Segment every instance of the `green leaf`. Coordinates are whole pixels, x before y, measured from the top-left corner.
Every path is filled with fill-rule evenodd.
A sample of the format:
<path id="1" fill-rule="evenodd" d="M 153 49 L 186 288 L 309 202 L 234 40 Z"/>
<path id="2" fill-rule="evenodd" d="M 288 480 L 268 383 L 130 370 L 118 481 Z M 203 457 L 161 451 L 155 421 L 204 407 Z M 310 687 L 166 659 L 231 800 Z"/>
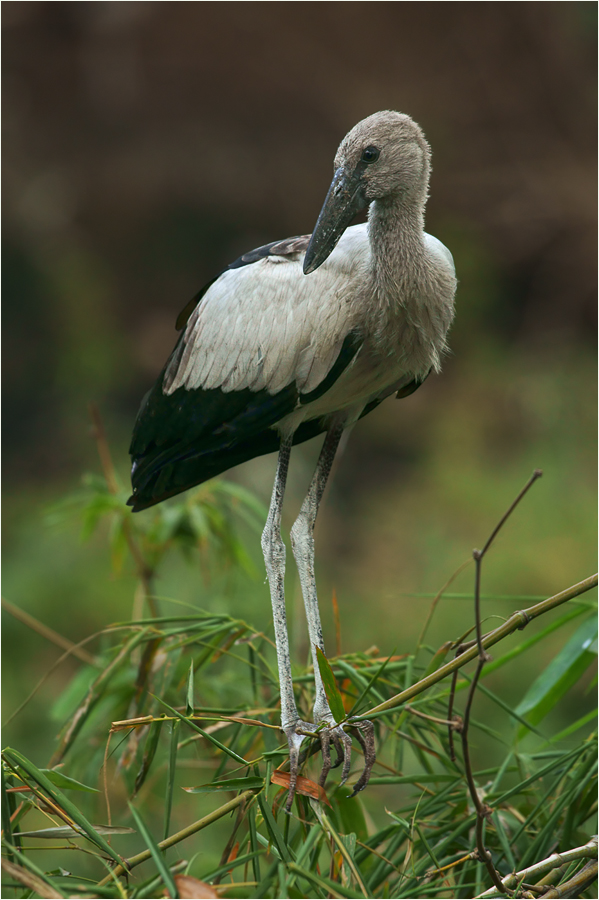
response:
<path id="1" fill-rule="evenodd" d="M 263 817 L 271 838 L 276 846 L 282 860 L 289 864 L 292 860 L 289 849 L 285 841 L 283 834 L 280 829 L 275 820 L 267 800 L 262 794 L 259 794 L 258 800 Z"/>
<path id="2" fill-rule="evenodd" d="M 426 677 L 436 671 L 444 662 L 448 652 L 455 644 L 451 641 L 447 641 L 436 651 L 430 660 L 426 669 L 423 677 Z"/>
<path id="3" fill-rule="evenodd" d="M 295 873 L 300 877 L 304 879 L 325 891 L 326 893 L 335 898 L 355 898 L 356 891 L 346 888 L 341 884 L 332 881 L 326 877 L 317 875 L 315 872 L 309 871 L 292 862 L 287 865 L 291 872 Z"/>
<path id="4" fill-rule="evenodd" d="M 346 716 L 340 692 L 332 669 L 326 657 L 319 647 L 316 647 L 316 651 L 319 669 L 328 701 L 335 721 L 339 723 L 344 720 Z"/>
<path id="5" fill-rule="evenodd" d="M 553 708 L 556 704 L 581 677 L 589 666 L 593 663 L 597 654 L 597 620 L 595 616 L 585 620 L 563 648 L 533 683 L 516 709 L 517 713 L 534 725 L 541 721 Z M 517 736 L 521 738 L 527 731 L 526 726 L 521 726 Z"/>
<path id="6" fill-rule="evenodd" d="M 360 797 L 352 797 L 347 795 L 347 790 L 339 787 L 335 793 L 335 804 L 338 810 L 343 828 L 343 831 L 347 834 L 354 833 L 362 842 L 368 839 L 368 831 Z"/>
<path id="7" fill-rule="evenodd" d="M 12 834 L 11 813 L 7 790 L 6 777 L 7 771 L 4 766 L 1 766 L 1 792 L 1 813 L 2 831 L 9 844 L 12 844 L 13 838 Z"/>
<path id="8" fill-rule="evenodd" d="M 178 748 L 178 742 L 181 723 L 181 719 L 177 719 L 171 723 L 171 733 L 165 801 L 164 840 L 168 837 L 174 790 L 176 770 L 176 763 Z"/>
<path id="9" fill-rule="evenodd" d="M 173 715 L 178 718 L 204 737 L 215 746 L 235 760 L 237 762 L 247 766 L 248 762 L 242 757 L 223 744 L 195 723 L 172 707 L 159 697 L 152 695 L 159 702 Z"/>
<path id="10" fill-rule="evenodd" d="M 61 772 L 53 769 L 40 769 L 41 772 L 45 773 L 52 783 L 61 788 L 96 793 L 100 793 L 97 789 L 87 786 L 76 780 L 65 775 Z"/>
<path id="11" fill-rule="evenodd" d="M 375 683 L 382 675 L 384 671 L 391 659 L 395 654 L 395 647 L 391 653 L 374 672 L 362 691 L 358 698 L 353 705 L 351 710 L 350 715 L 355 711 L 357 711 L 364 698 L 369 694 Z"/>
<path id="12" fill-rule="evenodd" d="M 149 772 L 157 750 L 163 721 L 159 720 L 151 723 L 145 743 L 143 755 L 139 771 L 136 776 L 133 792 L 134 797 L 136 795 L 144 783 Z"/>
<path id="13" fill-rule="evenodd" d="M 25 757 L 17 751 L 7 748 L 3 753 L 3 758 L 14 768 L 21 769 L 28 774 L 33 781 L 67 813 L 71 820 L 85 832 L 89 839 L 119 864 L 123 864 L 123 860 L 110 846 L 74 804 L 51 782 L 47 776 Z"/>
<path id="14" fill-rule="evenodd" d="M 194 712 L 194 673 L 193 660 L 192 658 L 190 665 L 187 684 L 186 699 L 186 715 L 191 716 Z"/>
<path id="15" fill-rule="evenodd" d="M 20 833 L 22 837 L 27 837 L 45 839 L 72 838 L 82 838 L 86 836 L 69 826 L 58 826 L 56 827 L 24 832 Z M 111 826 L 94 824 L 93 827 L 97 834 L 107 835 L 126 834 L 136 834 L 135 829 L 123 826 Z"/>
<path id="16" fill-rule="evenodd" d="M 129 802 L 128 804 L 135 822 L 149 850 L 171 898 L 177 898 L 178 892 L 171 872 L 165 861 L 165 859 L 140 815 L 133 805 Z"/>
<path id="17" fill-rule="evenodd" d="M 225 779 L 192 787 L 185 787 L 182 789 L 189 793 L 200 793 L 221 792 L 229 790 L 233 791 L 253 789 L 261 789 L 264 785 L 264 778 L 252 776 L 237 778 Z"/>
<path id="18" fill-rule="evenodd" d="M 587 612 L 587 609 L 581 605 L 570 610 L 564 615 L 552 621 L 551 623 L 528 639 L 523 641 L 509 651 L 487 663 L 483 671 L 485 677 L 528 650 L 549 635 L 560 628 L 571 620 Z"/>
<path id="19" fill-rule="evenodd" d="M 574 733 L 579 729 L 590 723 L 595 721 L 597 717 L 597 710 L 593 709 L 557 734 L 550 738 L 550 743 L 556 743 L 560 741 Z"/>

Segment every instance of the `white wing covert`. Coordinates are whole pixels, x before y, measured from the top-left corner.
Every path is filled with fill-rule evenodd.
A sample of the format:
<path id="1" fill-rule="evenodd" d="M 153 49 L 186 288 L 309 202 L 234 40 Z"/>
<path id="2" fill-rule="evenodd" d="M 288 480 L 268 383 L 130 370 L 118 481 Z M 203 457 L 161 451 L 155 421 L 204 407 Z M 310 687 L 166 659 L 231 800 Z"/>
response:
<path id="1" fill-rule="evenodd" d="M 271 394 L 275 394 L 294 381 L 300 393 L 309 393 L 321 383 L 337 359 L 344 340 L 354 325 L 347 285 L 357 282 L 348 277 L 359 267 L 366 271 L 365 251 L 369 252 L 366 226 L 357 226 L 348 230 L 329 260 L 312 275 L 304 276 L 302 270 L 303 253 L 290 256 L 269 255 L 243 266 L 226 270 L 208 289 L 189 318 L 182 339 L 182 351 L 174 355 L 165 373 L 163 389 L 167 395 L 179 388 L 208 390 L 218 388 L 226 392 L 248 388 L 253 391 L 267 390 Z"/>

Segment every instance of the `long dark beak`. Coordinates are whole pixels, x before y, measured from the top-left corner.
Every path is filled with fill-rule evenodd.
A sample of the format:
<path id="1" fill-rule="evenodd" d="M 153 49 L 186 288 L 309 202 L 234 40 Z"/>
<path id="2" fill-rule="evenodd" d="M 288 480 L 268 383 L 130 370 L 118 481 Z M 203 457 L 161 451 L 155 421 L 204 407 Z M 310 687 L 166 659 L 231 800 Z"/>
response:
<path id="1" fill-rule="evenodd" d="M 361 175 L 360 171 L 351 173 L 340 167 L 335 173 L 306 252 L 303 265 L 304 274 L 311 274 L 327 259 L 334 249 L 343 233 L 357 212 L 368 204 L 363 195 Z"/>

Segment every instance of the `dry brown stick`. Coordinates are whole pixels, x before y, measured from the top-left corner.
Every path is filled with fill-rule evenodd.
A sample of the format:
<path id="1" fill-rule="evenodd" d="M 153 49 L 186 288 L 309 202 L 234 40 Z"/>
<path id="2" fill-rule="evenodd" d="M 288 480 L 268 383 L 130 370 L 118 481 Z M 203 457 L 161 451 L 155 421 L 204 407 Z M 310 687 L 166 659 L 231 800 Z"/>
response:
<path id="1" fill-rule="evenodd" d="M 23 610 L 9 602 L 5 598 L 1 598 L 2 607 L 6 609 L 12 616 L 39 634 L 87 664 L 94 666 L 98 664 L 96 658 L 68 639 L 64 637 Z"/>
<path id="2" fill-rule="evenodd" d="M 503 886 L 500 877 L 493 864 L 490 852 L 486 848 L 484 842 L 484 822 L 492 814 L 492 809 L 480 800 L 473 775 L 469 751 L 468 735 L 471 709 L 478 681 L 486 660 L 486 656 L 479 657 L 476 671 L 471 683 L 465 708 L 461 733 L 462 747 L 464 766 L 469 792 L 476 811 L 476 828 L 475 833 L 478 856 L 484 864 L 493 883 L 497 889 L 511 896 L 513 892 Z"/>
<path id="3" fill-rule="evenodd" d="M 65 895 L 54 889 L 48 881 L 44 880 L 30 871 L 12 863 L 2 857 L 1 864 L 2 870 L 8 875 L 41 897 L 52 899 L 57 898 L 63 898 Z"/>

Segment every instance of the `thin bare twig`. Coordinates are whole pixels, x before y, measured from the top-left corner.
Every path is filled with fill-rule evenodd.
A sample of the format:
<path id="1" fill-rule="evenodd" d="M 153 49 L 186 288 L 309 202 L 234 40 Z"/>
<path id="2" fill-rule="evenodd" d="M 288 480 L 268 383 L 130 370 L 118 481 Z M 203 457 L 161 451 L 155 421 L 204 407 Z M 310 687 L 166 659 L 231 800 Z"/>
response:
<path id="1" fill-rule="evenodd" d="M 468 559 L 457 568 L 437 593 L 433 600 L 429 609 L 428 615 L 418 639 L 415 653 L 418 653 L 423 643 L 427 631 L 437 606 L 446 591 L 462 571 L 471 563 L 471 559 Z"/>
<path id="2" fill-rule="evenodd" d="M 496 888 L 509 894 L 514 893 L 502 884 L 500 877 L 492 861 L 490 852 L 486 849 L 484 839 L 485 822 L 492 813 L 492 809 L 480 799 L 474 779 L 470 757 L 468 738 L 471 710 L 478 683 L 484 666 L 490 657 L 484 649 L 480 613 L 480 589 L 482 565 L 483 558 L 503 525 L 533 484 L 542 474 L 541 469 L 536 469 L 495 527 L 481 550 L 474 549 L 475 574 L 474 606 L 478 660 L 477 667 L 469 689 L 461 732 L 462 751 L 465 771 L 469 792 L 476 811 L 476 844 L 479 857 L 484 863 L 488 873 Z M 455 678 L 452 687 L 455 692 Z"/>
<path id="3" fill-rule="evenodd" d="M 479 652 L 479 656 L 486 656 L 482 643 L 480 613 L 480 584 L 482 560 L 501 528 L 523 498 L 535 481 L 542 476 L 542 470 L 535 469 L 527 482 L 496 525 L 481 551 L 476 549 L 473 552 L 473 557 L 475 561 L 475 616 L 477 643 Z"/>

